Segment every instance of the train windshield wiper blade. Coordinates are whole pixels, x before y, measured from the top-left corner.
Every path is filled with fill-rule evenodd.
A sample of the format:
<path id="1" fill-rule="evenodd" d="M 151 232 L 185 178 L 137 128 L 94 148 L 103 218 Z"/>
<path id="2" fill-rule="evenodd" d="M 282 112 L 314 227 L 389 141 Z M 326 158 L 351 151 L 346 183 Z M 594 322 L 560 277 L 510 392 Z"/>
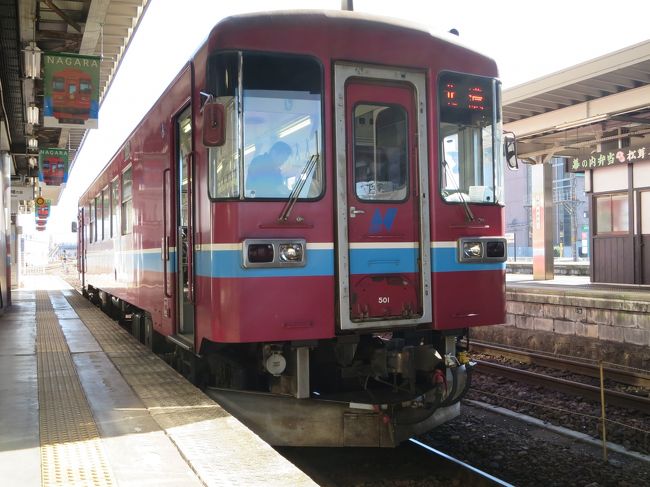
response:
<path id="1" fill-rule="evenodd" d="M 321 156 L 317 153 L 316 153 L 311 155 L 311 156 L 301 171 L 295 184 L 278 218 L 278 221 L 287 221 L 292 210 L 296 203 L 303 188 L 309 176 L 316 166 Z"/>

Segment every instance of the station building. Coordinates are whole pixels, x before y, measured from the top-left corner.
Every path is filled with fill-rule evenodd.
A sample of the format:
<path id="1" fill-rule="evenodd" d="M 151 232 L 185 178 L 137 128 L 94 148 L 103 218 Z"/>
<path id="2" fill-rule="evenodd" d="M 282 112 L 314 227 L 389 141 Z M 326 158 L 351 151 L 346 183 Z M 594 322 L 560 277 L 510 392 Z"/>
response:
<path id="1" fill-rule="evenodd" d="M 520 161 L 530 165 L 530 211 L 528 215 L 533 241 L 533 256 L 536 278 L 547 279 L 553 274 L 552 265 L 554 228 L 557 243 L 559 225 L 552 220 L 559 215 L 554 209 L 562 201 L 577 201 L 582 184 L 586 195 L 584 207 L 576 203 L 568 212 L 573 220 L 570 224 L 576 251 L 585 253 L 583 240 L 588 239 L 591 279 L 593 283 L 650 285 L 650 134 L 650 41 L 638 44 L 506 90 L 503 95 L 504 129 L 516 133 Z M 558 177 L 558 166 L 563 174 Z"/>

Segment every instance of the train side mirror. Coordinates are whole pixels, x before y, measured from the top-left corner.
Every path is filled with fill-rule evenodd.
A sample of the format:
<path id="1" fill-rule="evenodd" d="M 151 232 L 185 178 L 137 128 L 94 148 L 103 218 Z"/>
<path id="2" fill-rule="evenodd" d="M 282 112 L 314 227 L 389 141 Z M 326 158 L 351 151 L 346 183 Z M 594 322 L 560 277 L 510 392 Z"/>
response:
<path id="1" fill-rule="evenodd" d="M 508 165 L 511 170 L 518 170 L 519 168 L 517 156 L 517 147 L 515 134 L 511 132 L 504 132 L 504 151 L 505 159 Z"/>
<path id="2" fill-rule="evenodd" d="M 203 108 L 203 131 L 202 136 L 204 145 L 208 147 L 215 147 L 224 145 L 225 141 L 225 110 L 224 105 L 212 102 L 207 102 Z"/>
<path id="3" fill-rule="evenodd" d="M 72 221 L 74 222 L 71 223 L 71 232 L 73 233 L 77 233 L 77 222 Z"/>

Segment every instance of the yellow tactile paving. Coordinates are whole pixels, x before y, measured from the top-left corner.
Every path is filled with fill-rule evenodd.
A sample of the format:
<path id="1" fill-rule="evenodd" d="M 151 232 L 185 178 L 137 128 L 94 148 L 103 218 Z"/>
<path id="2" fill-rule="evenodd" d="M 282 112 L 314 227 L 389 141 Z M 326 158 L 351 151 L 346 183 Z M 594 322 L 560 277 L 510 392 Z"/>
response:
<path id="1" fill-rule="evenodd" d="M 70 352 L 47 293 L 41 290 L 37 294 L 36 307 L 37 333 L 36 343 L 39 399 L 39 421 L 42 482 L 44 486 L 107 486 L 116 485 L 103 453 L 98 431 L 75 369 Z"/>
<path id="2" fill-rule="evenodd" d="M 128 333 L 77 293 L 66 293 L 65 296 L 100 345 L 138 396 L 159 426 L 166 432 L 203 482 L 210 486 L 227 486 L 238 485 L 271 487 L 276 486 L 312 486 L 316 485 L 311 479 L 246 428 L 217 404 L 188 382 L 160 359 L 154 356 Z"/>

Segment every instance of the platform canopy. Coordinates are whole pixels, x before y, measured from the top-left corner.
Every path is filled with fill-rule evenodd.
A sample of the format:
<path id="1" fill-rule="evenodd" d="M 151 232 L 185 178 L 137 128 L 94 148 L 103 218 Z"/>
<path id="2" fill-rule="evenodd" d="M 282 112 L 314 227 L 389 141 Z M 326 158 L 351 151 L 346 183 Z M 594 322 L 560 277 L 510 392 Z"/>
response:
<path id="1" fill-rule="evenodd" d="M 79 148 L 88 130 L 81 128 L 48 128 L 43 126 L 44 90 L 42 79 L 27 78 L 25 51 L 35 47 L 42 52 L 62 52 L 86 55 L 101 56 L 99 99 L 100 105 L 110 85 L 112 78 L 147 5 L 147 0 L 0 0 L 0 151 L 11 153 L 12 163 L 11 174 L 18 184 L 38 184 L 36 169 L 33 165 L 38 158 L 38 150 L 48 148 L 63 148 L 69 150 L 69 158 L 72 167 Z M 41 183 L 41 195 L 56 204 L 60 196 L 61 186 L 45 185 Z M 37 123 L 29 123 L 28 110 L 30 106 L 38 107 L 39 119 Z M 36 139 L 37 147 L 29 148 L 28 139 Z"/>
<path id="2" fill-rule="evenodd" d="M 626 139 L 622 146 L 633 145 L 637 139 L 650 133 L 650 41 L 646 41 L 503 91 L 504 129 L 514 132 L 517 137 L 520 158 L 534 162 L 540 162 L 557 156 L 574 157 L 589 149 L 593 150 L 601 143 Z"/>

